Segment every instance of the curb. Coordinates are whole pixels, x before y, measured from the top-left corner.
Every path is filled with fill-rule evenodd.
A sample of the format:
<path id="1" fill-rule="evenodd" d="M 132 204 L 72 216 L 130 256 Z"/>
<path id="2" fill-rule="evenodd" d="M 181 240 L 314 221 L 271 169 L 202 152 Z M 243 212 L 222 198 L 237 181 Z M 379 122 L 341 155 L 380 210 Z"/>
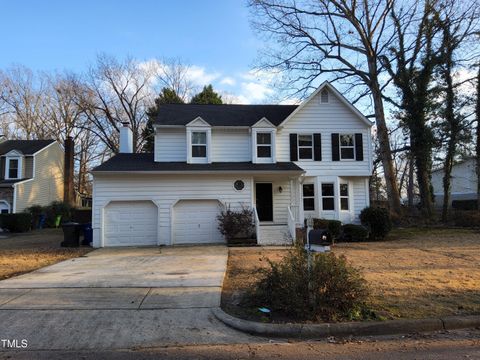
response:
<path id="1" fill-rule="evenodd" d="M 212 308 L 212 312 L 215 317 L 226 325 L 232 328 L 246 333 L 263 336 L 267 336 L 285 338 L 300 338 L 305 339 L 322 338 L 332 336 L 370 336 L 404 334 L 422 332 L 428 332 L 448 330 L 477 327 L 480 326 L 480 315 L 470 316 L 450 316 L 441 318 L 413 319 L 381 321 L 337 323 L 311 324 L 302 324 L 294 323 L 278 324 L 262 323 L 245 320 L 232 316 L 226 313 L 220 308 Z"/>

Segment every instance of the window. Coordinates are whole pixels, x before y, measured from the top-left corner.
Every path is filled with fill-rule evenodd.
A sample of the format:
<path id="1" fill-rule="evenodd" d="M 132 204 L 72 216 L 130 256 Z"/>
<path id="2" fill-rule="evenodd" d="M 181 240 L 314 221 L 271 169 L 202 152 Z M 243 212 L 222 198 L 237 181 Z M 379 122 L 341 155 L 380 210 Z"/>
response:
<path id="1" fill-rule="evenodd" d="M 191 142 L 192 146 L 192 157 L 195 158 L 206 158 L 207 154 L 207 136 L 206 132 L 192 132 Z"/>
<path id="2" fill-rule="evenodd" d="M 340 184 L 340 206 L 341 210 L 349 210 L 349 192 L 348 185 L 347 183 L 344 183 Z"/>
<path id="3" fill-rule="evenodd" d="M 313 159 L 313 135 L 298 135 L 298 158 L 301 159 L 309 159 L 309 160 Z"/>
<path id="4" fill-rule="evenodd" d="M 15 179 L 19 178 L 19 160 L 17 159 L 8 159 L 8 178 L 11 179 Z"/>
<path id="5" fill-rule="evenodd" d="M 264 132 L 259 132 L 256 134 L 257 146 L 257 157 L 260 158 L 271 158 L 272 156 L 272 135 L 269 131 L 268 133 Z"/>
<path id="6" fill-rule="evenodd" d="M 303 203 L 304 211 L 314 211 L 315 209 L 315 197 L 314 184 L 303 184 Z"/>
<path id="7" fill-rule="evenodd" d="M 352 134 L 341 134 L 340 137 L 340 151 L 341 159 L 354 159 L 355 157 L 355 150 L 354 135 Z"/>
<path id="8" fill-rule="evenodd" d="M 325 183 L 323 184 L 322 185 L 322 209 L 325 211 L 331 210 L 335 210 L 334 201 L 335 197 L 334 196 L 334 184 L 332 183 Z"/>

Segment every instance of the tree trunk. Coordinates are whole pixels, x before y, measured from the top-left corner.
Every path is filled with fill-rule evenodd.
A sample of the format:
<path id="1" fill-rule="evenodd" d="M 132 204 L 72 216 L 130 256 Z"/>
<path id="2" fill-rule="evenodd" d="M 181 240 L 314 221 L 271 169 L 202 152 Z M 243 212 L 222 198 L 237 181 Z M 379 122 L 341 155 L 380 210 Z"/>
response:
<path id="1" fill-rule="evenodd" d="M 396 177 L 394 170 L 389 137 L 385 117 L 382 96 L 379 84 L 374 78 L 372 81 L 371 89 L 374 102 L 376 124 L 377 126 L 377 133 L 379 144 L 380 156 L 382 163 L 386 185 L 387 196 L 391 213 L 397 215 L 397 216 L 401 214 L 401 206 Z"/>
<path id="2" fill-rule="evenodd" d="M 480 209 L 480 63 L 478 69 L 477 79 L 477 83 L 476 116 L 477 123 L 476 136 L 476 161 L 477 183 L 477 208 Z"/>
<path id="3" fill-rule="evenodd" d="M 413 157 L 411 152 L 410 151 L 409 158 L 409 169 L 408 186 L 407 190 L 408 204 L 408 208 L 412 208 L 414 204 L 414 171 L 415 173 L 414 166 L 414 162 Z"/>
<path id="4" fill-rule="evenodd" d="M 448 142 L 447 152 L 444 164 L 443 190 L 444 196 L 442 210 L 442 221 L 447 223 L 448 219 L 448 214 L 450 199 L 451 175 L 453 164 L 455 149 L 455 144 L 454 139 L 450 139 L 449 144 Z"/>

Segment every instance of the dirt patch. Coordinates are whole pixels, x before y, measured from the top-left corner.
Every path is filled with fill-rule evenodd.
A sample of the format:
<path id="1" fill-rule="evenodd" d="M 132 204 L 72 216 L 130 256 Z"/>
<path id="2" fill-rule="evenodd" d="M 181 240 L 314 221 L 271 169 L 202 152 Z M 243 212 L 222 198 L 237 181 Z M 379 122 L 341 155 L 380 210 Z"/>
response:
<path id="1" fill-rule="evenodd" d="M 80 256 L 85 254 L 93 249 L 88 247 L 74 248 L 63 248 L 59 246 L 63 238 L 63 233 L 61 229 L 44 229 L 22 234 L 14 234 L 5 238 L 0 238 L 0 280 L 26 273 L 64 260 Z"/>
<path id="2" fill-rule="evenodd" d="M 345 255 L 354 266 L 360 269 L 369 283 L 372 292 L 371 305 L 374 311 L 379 315 L 389 319 L 398 318 L 419 318 L 450 315 L 480 314 L 480 237 L 480 233 L 468 230 L 420 229 L 406 229 L 393 231 L 386 241 L 358 243 L 339 243 L 332 250 L 339 255 Z M 239 306 L 242 294 L 258 279 L 257 268 L 268 266 L 265 257 L 275 261 L 282 258 L 287 250 L 283 249 L 255 248 L 231 248 L 229 253 L 228 268 L 222 295 L 222 305 L 225 310 L 235 315 L 250 317 L 250 311 Z"/>

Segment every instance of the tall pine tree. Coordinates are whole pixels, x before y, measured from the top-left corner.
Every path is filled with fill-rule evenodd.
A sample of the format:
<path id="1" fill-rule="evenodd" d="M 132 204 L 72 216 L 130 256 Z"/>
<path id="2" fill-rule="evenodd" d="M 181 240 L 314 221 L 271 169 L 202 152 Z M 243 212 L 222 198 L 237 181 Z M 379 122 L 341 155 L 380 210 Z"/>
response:
<path id="1" fill-rule="evenodd" d="M 222 98 L 219 94 L 214 91 L 212 86 L 211 84 L 203 87 L 202 91 L 194 96 L 193 97 L 190 102 L 192 104 L 221 104 L 223 103 Z"/>

